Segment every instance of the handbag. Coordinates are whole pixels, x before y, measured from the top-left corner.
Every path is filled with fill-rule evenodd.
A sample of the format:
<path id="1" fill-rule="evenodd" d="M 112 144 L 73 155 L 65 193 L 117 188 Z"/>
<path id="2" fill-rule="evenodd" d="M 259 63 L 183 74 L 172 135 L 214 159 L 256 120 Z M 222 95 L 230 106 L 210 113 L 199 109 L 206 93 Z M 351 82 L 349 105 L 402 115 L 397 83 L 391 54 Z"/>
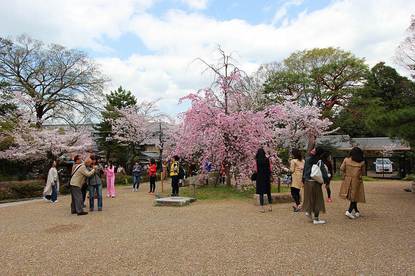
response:
<path id="1" fill-rule="evenodd" d="M 313 164 L 311 170 L 310 177 L 314 180 L 321 184 L 325 183 L 324 182 L 322 173 L 321 168 L 322 161 L 320 160 L 316 163 L 318 164 Z"/>
<path id="2" fill-rule="evenodd" d="M 255 171 L 251 176 L 251 181 L 256 181 L 257 177 L 257 173 Z"/>

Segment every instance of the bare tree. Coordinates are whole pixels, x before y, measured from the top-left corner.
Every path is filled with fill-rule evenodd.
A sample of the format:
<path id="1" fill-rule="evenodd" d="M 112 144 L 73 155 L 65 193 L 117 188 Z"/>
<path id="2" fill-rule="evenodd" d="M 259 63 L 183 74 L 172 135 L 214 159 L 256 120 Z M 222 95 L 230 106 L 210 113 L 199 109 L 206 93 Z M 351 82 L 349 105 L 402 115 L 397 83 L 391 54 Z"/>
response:
<path id="1" fill-rule="evenodd" d="M 46 120 L 63 120 L 68 123 L 74 123 L 74 119 L 78 120 L 96 112 L 102 101 L 103 89 L 106 80 L 102 75 L 97 65 L 82 51 L 67 48 L 54 44 L 46 45 L 40 41 L 32 39 L 26 36 L 20 36 L 14 41 L 10 39 L 0 38 L 0 82 L 4 81 L 8 85 L 7 89 L 24 98 L 23 102 L 36 116 L 38 126 L 42 125 Z"/>
<path id="2" fill-rule="evenodd" d="M 409 71 L 413 79 L 415 79 L 415 15 L 412 15 L 410 25 L 407 31 L 408 32 L 408 36 L 401 43 L 398 47 L 396 57 L 398 63 L 400 64 Z"/>

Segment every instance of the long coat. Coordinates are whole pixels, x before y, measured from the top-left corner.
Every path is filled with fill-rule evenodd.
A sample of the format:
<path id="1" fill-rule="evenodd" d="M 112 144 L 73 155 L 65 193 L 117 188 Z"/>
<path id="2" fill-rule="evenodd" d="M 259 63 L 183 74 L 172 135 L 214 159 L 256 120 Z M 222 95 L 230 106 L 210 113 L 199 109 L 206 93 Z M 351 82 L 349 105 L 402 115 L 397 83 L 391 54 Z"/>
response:
<path id="1" fill-rule="evenodd" d="M 52 184 L 53 186 L 56 182 L 58 192 L 59 190 L 59 179 L 57 170 L 55 167 L 51 167 L 48 173 L 48 175 L 45 188 L 44 189 L 43 194 L 44 196 L 49 195 L 49 197 L 52 193 Z"/>
<path id="2" fill-rule="evenodd" d="M 294 159 L 290 161 L 290 170 L 292 174 L 292 182 L 291 186 L 295 188 L 300 189 L 303 187 L 302 176 L 303 176 L 304 164 L 304 160 L 303 160 Z"/>
<path id="3" fill-rule="evenodd" d="M 340 190 L 340 198 L 347 199 L 353 202 L 360 202 L 365 203 L 365 197 L 364 186 L 362 178 L 365 169 L 364 162 L 359 163 L 354 161 L 350 158 L 345 158 L 340 168 L 341 171 L 344 178 Z"/>
<path id="4" fill-rule="evenodd" d="M 271 169 L 269 159 L 266 159 L 266 162 L 263 164 L 258 164 L 257 162 L 257 168 L 256 187 L 256 194 L 265 194 L 270 192 L 271 190 Z"/>

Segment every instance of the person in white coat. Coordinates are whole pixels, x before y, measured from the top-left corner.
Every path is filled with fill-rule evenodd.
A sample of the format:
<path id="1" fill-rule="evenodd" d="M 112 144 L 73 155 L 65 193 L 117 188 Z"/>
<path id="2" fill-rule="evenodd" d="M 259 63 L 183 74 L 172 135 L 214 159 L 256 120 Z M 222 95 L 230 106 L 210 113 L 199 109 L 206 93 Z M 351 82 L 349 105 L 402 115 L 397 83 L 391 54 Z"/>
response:
<path id="1" fill-rule="evenodd" d="M 44 189 L 43 193 L 44 199 L 50 201 L 54 203 L 58 202 L 57 198 L 59 187 L 59 178 L 57 168 L 56 170 L 57 162 L 53 160 L 52 166 L 49 170 L 45 188 Z"/>

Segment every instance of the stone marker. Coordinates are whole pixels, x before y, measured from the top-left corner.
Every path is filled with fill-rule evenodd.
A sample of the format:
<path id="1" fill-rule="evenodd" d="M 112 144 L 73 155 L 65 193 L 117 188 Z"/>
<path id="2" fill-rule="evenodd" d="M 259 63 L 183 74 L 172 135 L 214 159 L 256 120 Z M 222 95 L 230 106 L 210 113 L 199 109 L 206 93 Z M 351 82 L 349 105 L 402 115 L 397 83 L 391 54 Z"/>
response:
<path id="1" fill-rule="evenodd" d="M 292 198 L 290 193 L 272 193 L 271 195 L 273 203 L 273 204 L 278 203 L 288 203 L 292 202 Z M 258 194 L 255 194 L 253 198 L 254 198 L 255 202 L 255 205 L 260 205 L 259 196 Z M 268 199 L 266 193 L 264 196 L 264 204 L 267 203 L 268 203 Z"/>
<path id="2" fill-rule="evenodd" d="M 196 200 L 195 198 L 185 197 L 165 197 L 163 198 L 159 198 L 155 199 L 154 204 L 154 206 L 175 206 L 180 207 L 188 205 Z"/>

